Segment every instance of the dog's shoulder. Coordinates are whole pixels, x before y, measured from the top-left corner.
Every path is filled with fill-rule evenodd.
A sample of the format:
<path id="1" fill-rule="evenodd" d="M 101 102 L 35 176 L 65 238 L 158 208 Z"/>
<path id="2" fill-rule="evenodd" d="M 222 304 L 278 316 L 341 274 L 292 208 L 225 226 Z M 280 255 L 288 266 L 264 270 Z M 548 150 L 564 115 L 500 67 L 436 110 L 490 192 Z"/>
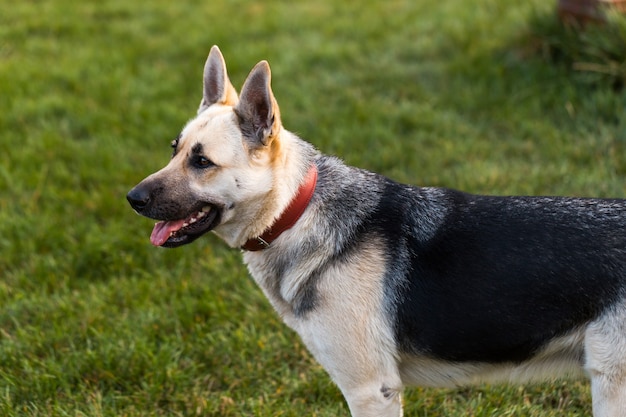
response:
<path id="1" fill-rule="evenodd" d="M 321 155 L 317 161 L 320 173 L 316 195 L 322 221 L 331 222 L 328 227 L 355 236 L 376 234 L 381 237 L 393 239 L 407 233 L 419 240 L 427 241 L 443 223 L 454 207 L 471 197 L 471 195 L 451 189 L 430 187 L 421 187 L 399 183 L 379 174 L 367 170 L 346 165 L 340 160 L 331 156 Z"/>

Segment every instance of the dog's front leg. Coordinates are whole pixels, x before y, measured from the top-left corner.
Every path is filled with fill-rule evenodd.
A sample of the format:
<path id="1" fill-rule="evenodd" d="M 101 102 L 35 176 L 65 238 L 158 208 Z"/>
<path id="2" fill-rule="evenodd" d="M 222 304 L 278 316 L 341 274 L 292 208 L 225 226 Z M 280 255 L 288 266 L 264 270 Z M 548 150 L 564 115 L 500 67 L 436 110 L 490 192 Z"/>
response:
<path id="1" fill-rule="evenodd" d="M 392 388 L 376 383 L 379 381 L 371 381 L 373 382 L 360 386 L 342 390 L 348 404 L 353 417 L 401 417 L 403 413 L 402 409 L 401 392 L 397 389 Z"/>
<path id="2" fill-rule="evenodd" d="M 293 305 L 298 303 L 311 306 L 306 312 L 292 307 L 291 311 L 300 311 L 299 316 L 284 309 L 284 320 L 299 333 L 307 347 L 339 387 L 347 401 L 353 417 L 398 417 L 402 415 L 401 393 L 403 386 L 398 367 L 398 355 L 393 324 L 388 312 L 389 308 L 384 289 L 387 258 L 377 241 L 360 244 L 359 249 L 351 252 L 353 258 L 344 254 L 337 259 L 326 256 L 318 265 L 330 265 L 323 274 L 315 275 L 315 284 L 305 289 L 294 284 L 297 280 L 293 277 L 283 279 L 282 298 Z M 304 297 L 310 297 L 309 302 L 301 302 Z M 301 296 L 287 296 L 297 293 Z M 311 263 L 309 258 L 304 264 Z"/>
<path id="3" fill-rule="evenodd" d="M 378 327 L 365 321 L 366 328 L 355 324 L 360 323 L 348 314 L 341 316 L 345 320 L 338 320 L 321 313 L 309 321 L 308 331 L 301 333 L 302 338 L 319 363 L 323 366 L 340 389 L 348 404 L 353 417 L 402 417 L 402 403 L 401 399 L 403 387 L 392 348 L 381 332 L 373 331 Z"/>
<path id="4" fill-rule="evenodd" d="M 342 392 L 348 404 L 353 417 L 402 417 L 402 404 L 401 397 L 403 386 L 399 373 L 395 357 L 395 349 L 388 330 L 377 314 L 367 310 L 351 309 L 342 309 L 347 303 L 341 306 L 322 310 L 310 314 L 305 326 L 301 326 L 299 330 L 304 342 L 317 360 L 326 370 Z"/>

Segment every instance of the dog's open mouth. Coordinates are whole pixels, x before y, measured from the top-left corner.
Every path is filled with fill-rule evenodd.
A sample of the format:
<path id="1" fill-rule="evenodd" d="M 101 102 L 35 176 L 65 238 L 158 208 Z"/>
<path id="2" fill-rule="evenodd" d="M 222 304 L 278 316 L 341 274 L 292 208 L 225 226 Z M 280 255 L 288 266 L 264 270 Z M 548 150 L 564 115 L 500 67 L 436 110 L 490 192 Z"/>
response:
<path id="1" fill-rule="evenodd" d="M 161 221 L 156 223 L 150 237 L 151 243 L 156 246 L 161 246 L 170 248 L 180 246 L 191 242 L 203 234 L 213 229 L 219 221 L 218 210 L 215 206 L 205 205 L 199 210 L 193 213 L 185 219 L 166 221 Z"/>

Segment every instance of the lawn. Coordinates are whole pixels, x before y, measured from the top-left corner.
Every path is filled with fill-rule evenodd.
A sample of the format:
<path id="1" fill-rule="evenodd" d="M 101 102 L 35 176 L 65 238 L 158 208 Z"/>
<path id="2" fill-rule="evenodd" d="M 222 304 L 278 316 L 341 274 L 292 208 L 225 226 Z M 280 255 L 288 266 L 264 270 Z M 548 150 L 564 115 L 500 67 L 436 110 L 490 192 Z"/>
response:
<path id="1" fill-rule="evenodd" d="M 332 416 L 349 414 L 341 395 L 296 336 L 282 324 L 240 263 L 240 254 L 210 235 L 174 251 L 151 247 L 148 238 L 153 222 L 135 215 L 124 199 L 127 191 L 143 177 L 164 165 L 170 156 L 169 143 L 194 114 L 201 97 L 201 71 L 211 45 L 218 44 L 226 58 L 233 83 L 239 87 L 255 62 L 267 58 L 273 69 L 273 85 L 285 125 L 326 153 L 336 154 L 348 162 L 412 184 L 444 186 L 479 193 L 626 197 L 626 51 L 626 24 L 618 17 L 606 29 L 590 28 L 583 35 L 557 25 L 553 1 L 449 0 L 338 2 L 333 0 L 246 2 L 241 0 L 220 2 L 111 0 L 92 2 L 23 0 L 2 6 L 0 22 L 0 416 Z M 406 416 L 583 416 L 591 413 L 589 388 L 585 381 L 556 381 L 548 384 L 527 386 L 482 386 L 455 390 L 407 389 Z"/>

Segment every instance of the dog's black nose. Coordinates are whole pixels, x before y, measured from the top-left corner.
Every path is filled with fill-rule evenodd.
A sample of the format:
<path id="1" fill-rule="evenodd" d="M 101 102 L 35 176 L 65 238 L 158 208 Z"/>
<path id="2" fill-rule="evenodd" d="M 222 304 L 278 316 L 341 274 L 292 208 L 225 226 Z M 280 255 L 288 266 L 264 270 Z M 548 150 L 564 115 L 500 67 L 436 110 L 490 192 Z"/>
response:
<path id="1" fill-rule="evenodd" d="M 127 195 L 127 199 L 130 204 L 136 211 L 140 212 L 146 208 L 149 204 L 151 199 L 150 194 L 145 188 L 139 187 L 134 187 Z"/>

